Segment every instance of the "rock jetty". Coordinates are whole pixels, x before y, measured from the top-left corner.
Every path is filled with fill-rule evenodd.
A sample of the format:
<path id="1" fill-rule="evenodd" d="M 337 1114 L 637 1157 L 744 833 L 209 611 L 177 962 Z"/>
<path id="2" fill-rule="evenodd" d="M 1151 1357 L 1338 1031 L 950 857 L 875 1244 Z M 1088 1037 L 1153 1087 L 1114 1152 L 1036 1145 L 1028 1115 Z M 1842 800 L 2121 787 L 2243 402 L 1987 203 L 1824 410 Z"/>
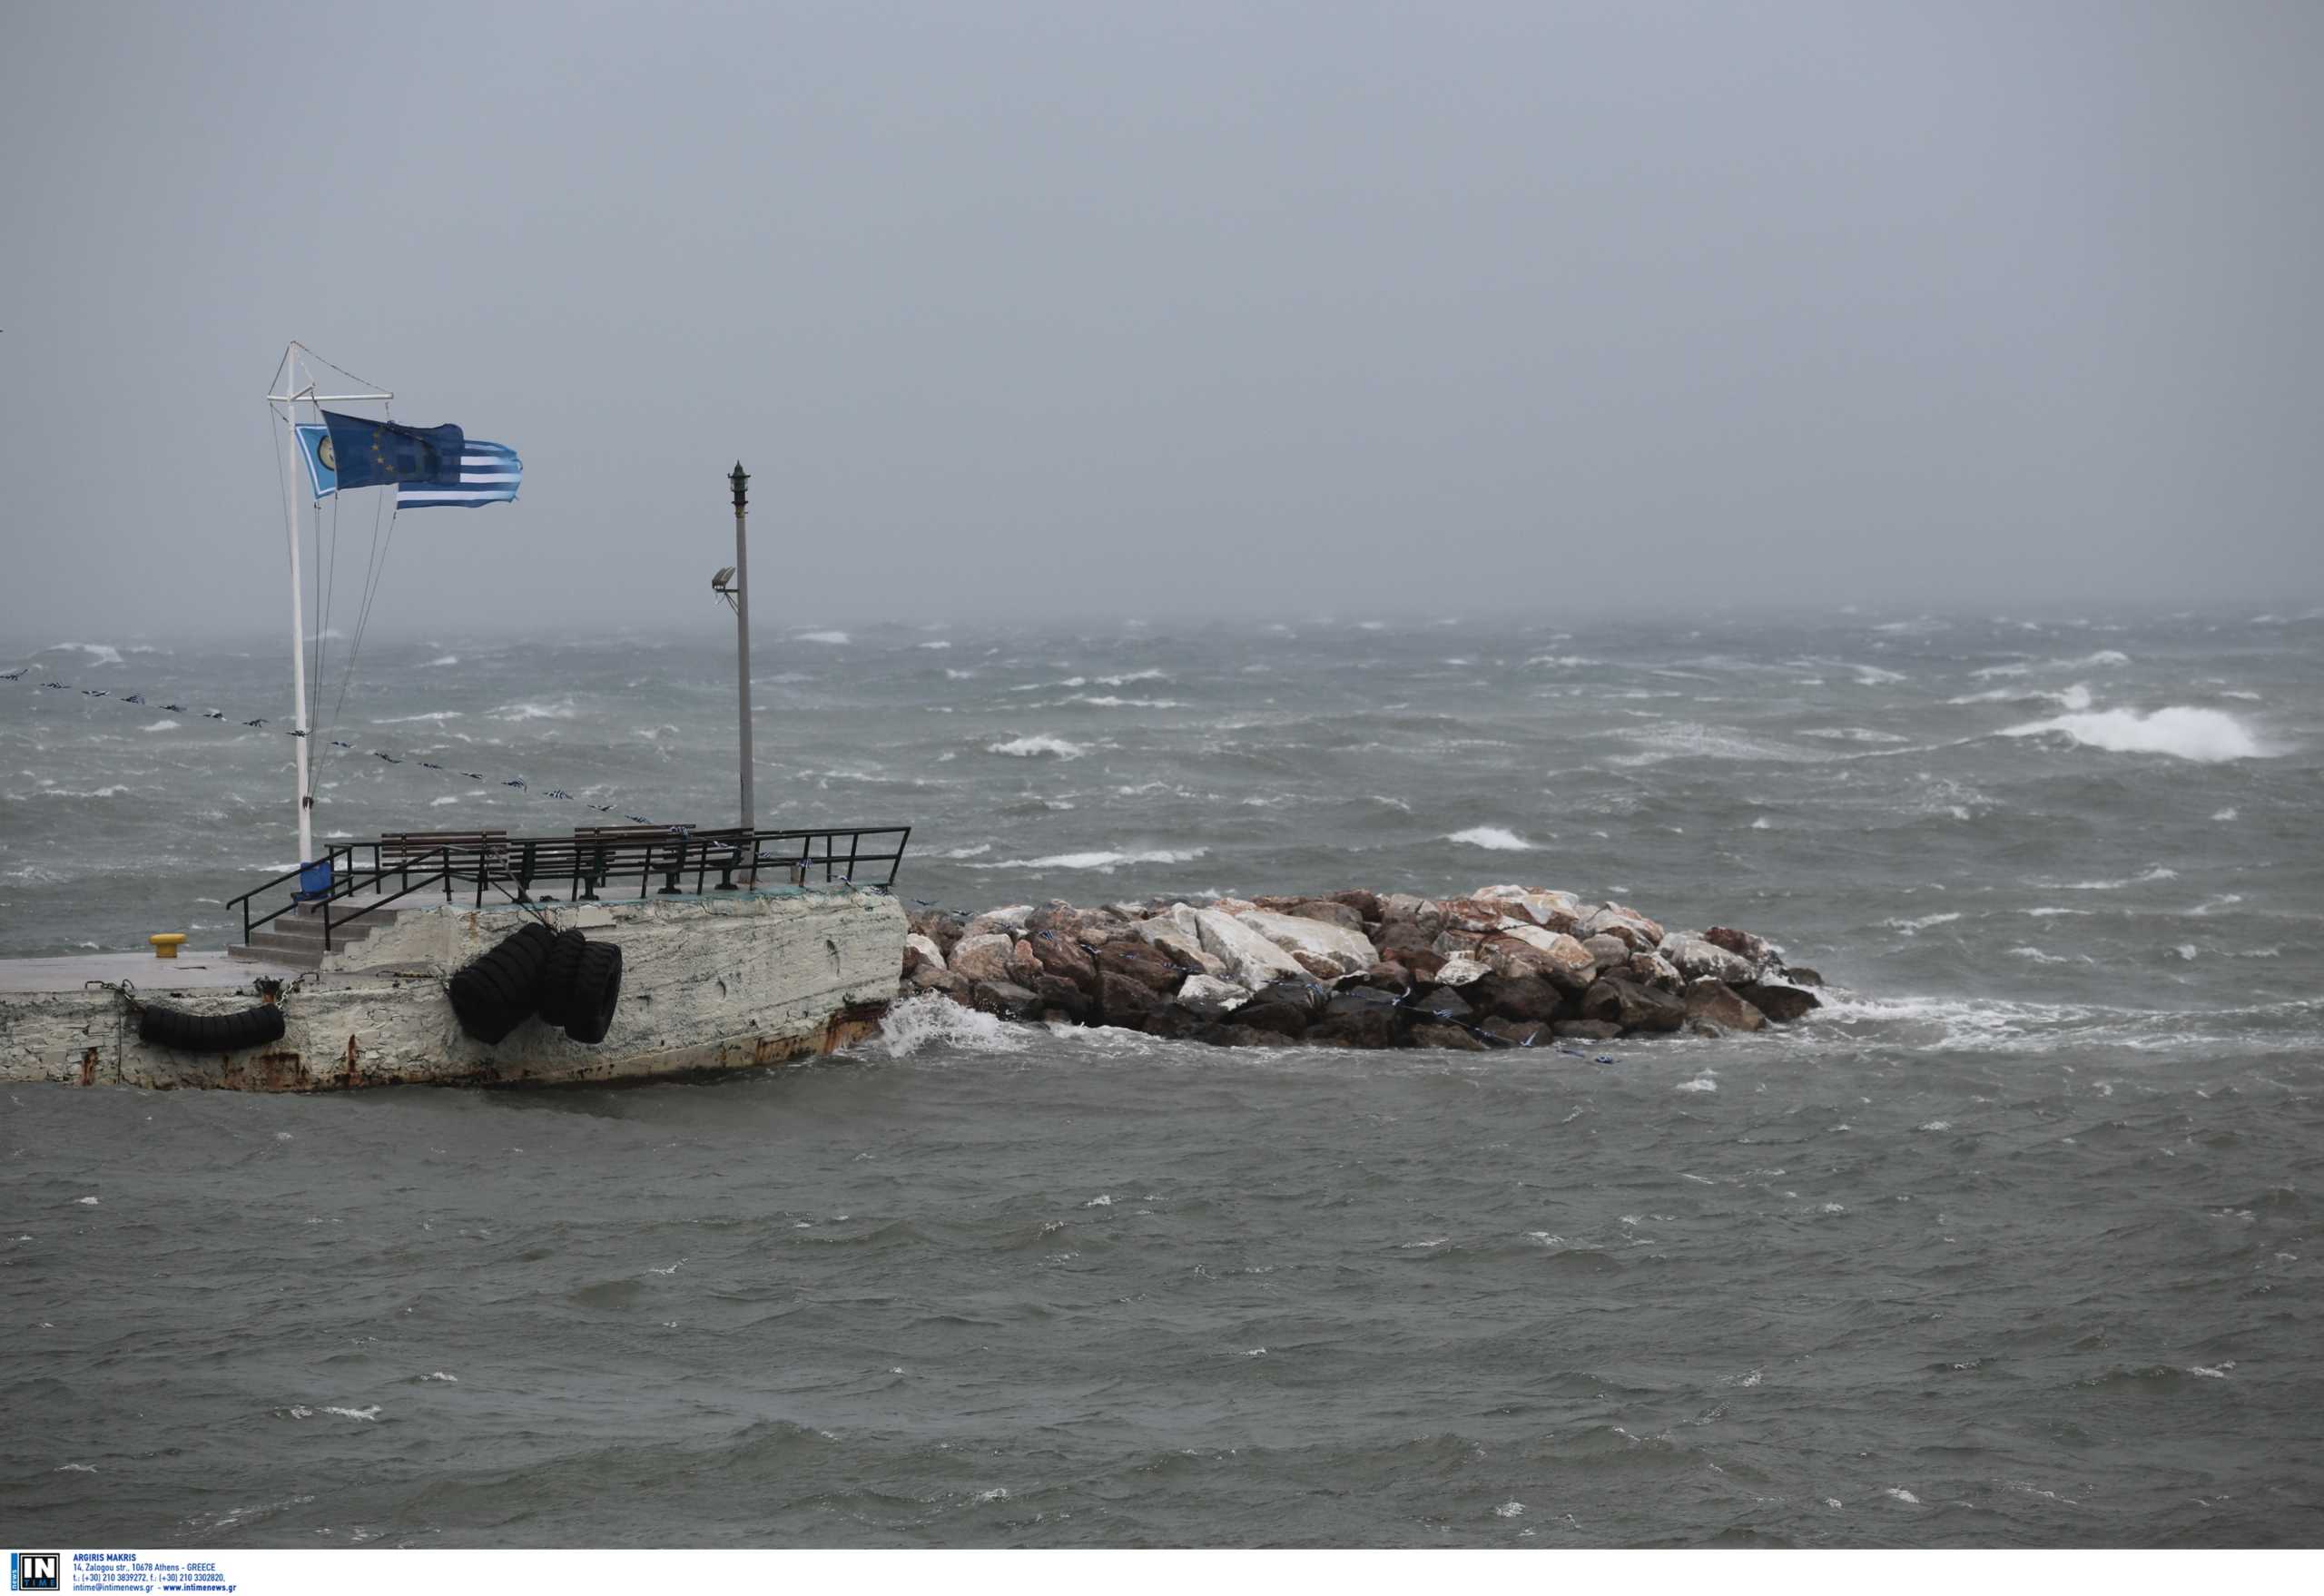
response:
<path id="1" fill-rule="evenodd" d="M 1500 884 L 1450 900 L 1358 891 L 1192 902 L 1158 899 L 1082 908 L 1059 901 L 968 913 L 928 909 L 911 916 L 900 995 L 931 993 L 1005 1019 L 1107 1025 L 1225 1046 L 1432 1047 L 1460 1049 L 1543 1046 L 1557 1039 L 1602 1040 L 1639 1033 L 1750 1031 L 1797 1020 L 1819 1005 L 1817 972 L 1786 963 L 1777 947 L 1750 932 L 1718 926 L 1699 933 L 1672 932 L 1632 908 L 1552 890 Z"/>

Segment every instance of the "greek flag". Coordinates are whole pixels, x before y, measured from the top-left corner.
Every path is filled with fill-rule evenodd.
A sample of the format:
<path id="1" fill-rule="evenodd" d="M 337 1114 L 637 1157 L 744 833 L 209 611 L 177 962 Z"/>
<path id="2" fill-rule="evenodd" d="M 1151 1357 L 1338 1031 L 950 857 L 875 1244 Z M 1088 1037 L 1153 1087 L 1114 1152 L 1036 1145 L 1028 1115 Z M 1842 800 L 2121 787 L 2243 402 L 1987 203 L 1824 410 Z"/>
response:
<path id="1" fill-rule="evenodd" d="M 440 471 L 437 479 L 397 483 L 397 509 L 447 507 L 472 507 L 517 498 L 523 477 L 522 461 L 513 449 L 499 444 L 468 438 L 462 441 L 457 468 Z"/>

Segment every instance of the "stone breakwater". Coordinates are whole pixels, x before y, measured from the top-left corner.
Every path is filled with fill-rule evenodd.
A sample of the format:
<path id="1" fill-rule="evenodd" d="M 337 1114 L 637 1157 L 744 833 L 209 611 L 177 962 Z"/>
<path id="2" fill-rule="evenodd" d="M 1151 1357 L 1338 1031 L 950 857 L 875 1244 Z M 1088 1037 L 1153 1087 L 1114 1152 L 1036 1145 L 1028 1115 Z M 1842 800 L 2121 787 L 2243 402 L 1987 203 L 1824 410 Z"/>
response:
<path id="1" fill-rule="evenodd" d="M 1005 1019 L 1109 1025 L 1219 1045 L 1491 1048 L 1672 1031 L 1719 1034 L 1794 1020 L 1818 1006 L 1817 971 L 1786 963 L 1777 947 L 1755 934 L 1725 927 L 1678 933 L 1619 902 L 1586 903 L 1571 892 L 1501 884 L 1448 900 L 1350 890 L 1317 896 L 1121 902 L 1085 909 L 1060 901 L 966 913 L 928 910 L 911 917 L 901 995 L 932 993 Z"/>

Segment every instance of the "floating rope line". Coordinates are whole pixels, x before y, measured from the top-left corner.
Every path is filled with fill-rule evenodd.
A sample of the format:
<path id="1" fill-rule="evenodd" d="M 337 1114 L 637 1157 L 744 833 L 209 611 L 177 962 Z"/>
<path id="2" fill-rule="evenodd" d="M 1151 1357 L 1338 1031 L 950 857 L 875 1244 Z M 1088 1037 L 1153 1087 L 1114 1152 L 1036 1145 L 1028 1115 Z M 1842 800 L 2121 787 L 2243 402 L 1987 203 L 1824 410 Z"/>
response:
<path id="1" fill-rule="evenodd" d="M 641 814 L 620 813 L 613 804 L 579 798 L 559 787 L 535 793 L 525 777 L 500 779 L 480 773 L 453 769 L 437 761 L 420 759 L 408 751 L 399 754 L 374 749 L 372 756 L 389 764 L 410 764 L 471 782 L 497 781 L 497 784 L 545 800 L 568 803 L 599 814 L 616 815 L 631 824 L 648 826 L 665 823 Z M 79 688 L 61 681 L 25 682 L 30 665 L 0 674 L 0 681 L 106 700 L 123 706 L 157 707 L 167 713 L 193 714 L 223 726 L 229 723 L 228 713 L 215 708 L 194 712 L 183 704 L 172 702 L 153 706 L 141 692 L 116 697 L 108 689 Z M 268 731 L 269 717 L 261 716 L 237 722 L 239 727 Z M 358 752 L 355 743 L 345 739 L 330 739 L 330 748 L 349 753 Z M 309 737 L 310 734 L 285 727 L 277 734 L 290 738 Z"/>

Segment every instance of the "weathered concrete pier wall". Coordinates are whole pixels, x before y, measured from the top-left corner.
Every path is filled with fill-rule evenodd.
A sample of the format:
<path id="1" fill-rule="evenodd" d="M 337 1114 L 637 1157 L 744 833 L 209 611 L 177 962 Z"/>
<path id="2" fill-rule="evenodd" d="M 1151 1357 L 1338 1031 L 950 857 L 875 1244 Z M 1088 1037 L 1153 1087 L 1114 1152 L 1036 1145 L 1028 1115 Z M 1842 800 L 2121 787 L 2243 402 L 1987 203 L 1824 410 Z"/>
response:
<path id="1" fill-rule="evenodd" d="M 840 888 L 547 906 L 552 923 L 619 944 L 625 957 L 621 1001 L 605 1042 L 585 1046 L 531 1019 L 495 1047 L 463 1035 L 443 990 L 450 972 L 517 929 L 524 910 L 404 909 L 389 927 L 327 958 L 320 971 L 286 983 L 279 1000 L 286 1027 L 281 1041 L 241 1053 L 206 1056 L 154 1046 L 139 1039 L 135 1002 L 150 1001 L 196 1013 L 226 1013 L 261 1001 L 249 986 L 169 989 L 169 966 L 156 960 L 129 961 L 134 997 L 107 987 L 0 994 L 0 1079 L 305 1091 L 385 1084 L 502 1084 L 603 1081 L 762 1065 L 844 1046 L 872 1032 L 894 992 L 905 925 L 901 906 L 886 894 Z"/>

